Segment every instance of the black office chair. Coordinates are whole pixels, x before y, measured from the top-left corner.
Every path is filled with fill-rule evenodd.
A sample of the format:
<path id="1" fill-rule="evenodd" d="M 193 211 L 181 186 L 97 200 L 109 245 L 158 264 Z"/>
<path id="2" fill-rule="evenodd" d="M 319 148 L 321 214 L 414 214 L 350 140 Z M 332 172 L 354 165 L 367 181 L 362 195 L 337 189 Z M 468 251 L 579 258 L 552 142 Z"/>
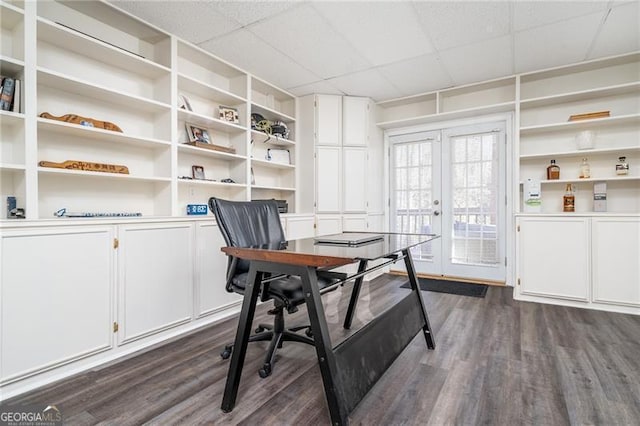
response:
<path id="1" fill-rule="evenodd" d="M 209 201 L 209 207 L 215 216 L 220 230 L 228 246 L 239 247 L 267 247 L 275 249 L 283 248 L 286 241 L 275 200 L 266 200 L 246 202 L 235 202 L 212 197 Z M 300 278 L 295 276 L 287 276 L 263 284 L 261 290 L 261 301 L 273 300 L 275 308 L 267 312 L 275 316 L 273 325 L 260 324 L 250 338 L 249 342 L 264 341 L 271 341 L 263 365 L 259 372 L 260 377 L 264 378 L 270 375 L 275 361 L 276 349 L 281 348 L 284 341 L 293 341 L 314 345 L 309 325 L 295 327 L 286 329 L 284 322 L 284 310 L 291 314 L 298 310 L 297 306 L 305 302 Z M 248 261 L 229 256 L 227 270 L 226 291 L 244 294 L 248 277 L 249 265 Z M 335 281 L 330 278 L 317 277 L 319 289 L 323 289 Z M 229 358 L 234 345 L 226 345 L 221 355 L 223 359 Z M 306 337 L 295 332 L 305 330 Z"/>

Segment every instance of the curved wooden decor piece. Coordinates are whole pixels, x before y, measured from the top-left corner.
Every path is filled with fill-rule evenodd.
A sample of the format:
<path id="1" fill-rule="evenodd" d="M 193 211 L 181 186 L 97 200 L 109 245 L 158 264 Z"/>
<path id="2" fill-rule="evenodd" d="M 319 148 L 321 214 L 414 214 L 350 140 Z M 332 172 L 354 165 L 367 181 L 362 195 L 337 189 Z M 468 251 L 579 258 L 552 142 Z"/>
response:
<path id="1" fill-rule="evenodd" d="M 116 125 L 110 122 L 105 121 L 101 121 L 90 118 L 80 116 L 71 114 L 67 114 L 59 117 L 57 117 L 47 112 L 40 113 L 40 117 L 55 120 L 92 127 L 99 128 L 112 131 L 122 132 L 122 130 Z"/>
<path id="2" fill-rule="evenodd" d="M 99 163 L 95 163 L 73 160 L 68 160 L 61 163 L 46 161 L 40 161 L 38 166 L 45 167 L 57 168 L 84 171 L 105 172 L 110 173 L 129 174 L 128 166 Z"/>

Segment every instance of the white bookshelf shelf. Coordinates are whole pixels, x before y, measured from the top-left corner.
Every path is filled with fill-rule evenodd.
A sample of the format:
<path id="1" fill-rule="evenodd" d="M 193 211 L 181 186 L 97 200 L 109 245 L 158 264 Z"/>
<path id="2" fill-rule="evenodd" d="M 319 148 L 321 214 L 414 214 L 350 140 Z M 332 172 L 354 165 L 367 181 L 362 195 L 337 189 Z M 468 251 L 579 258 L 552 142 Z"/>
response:
<path id="1" fill-rule="evenodd" d="M 24 68 L 24 61 L 16 58 L 2 55 L 0 55 L 0 73 L 3 75 L 16 75 L 22 72 Z"/>
<path id="2" fill-rule="evenodd" d="M 172 179 L 163 177 L 151 177 L 139 176 L 128 174 L 124 174 L 100 172 L 84 171 L 61 169 L 42 167 L 38 167 L 38 171 L 39 175 L 63 175 L 81 178 L 101 179 L 106 180 L 110 179 L 113 180 L 128 180 L 141 182 L 164 183 L 169 183 Z"/>
<path id="3" fill-rule="evenodd" d="M 285 139 L 278 137 L 269 135 L 263 132 L 255 130 L 251 130 L 251 136 L 255 144 L 260 144 L 262 143 L 279 146 L 292 146 L 296 144 L 295 140 L 289 139 Z"/>
<path id="4" fill-rule="evenodd" d="M 224 133 L 231 134 L 236 134 L 246 132 L 246 128 L 238 124 L 228 122 L 191 111 L 181 109 L 177 111 L 179 119 L 184 121 L 207 129 L 214 130 Z"/>
<path id="5" fill-rule="evenodd" d="M 40 67 L 38 67 L 37 77 L 38 85 L 42 85 L 66 92 L 89 98 L 99 99 L 101 101 L 123 106 L 127 108 L 153 113 L 168 112 L 172 106 L 165 103 L 115 90 L 106 86 L 96 85 L 89 82 Z"/>
<path id="6" fill-rule="evenodd" d="M 25 165 L 21 164 L 8 163 L 4 163 L 0 162 L 0 171 L 2 171 L 17 172 L 26 170 L 26 169 Z"/>
<path id="7" fill-rule="evenodd" d="M 246 99 L 225 90 L 216 87 L 181 73 L 178 73 L 178 81 L 179 91 L 187 91 L 197 93 L 201 96 L 215 101 L 228 106 L 233 106 L 246 103 Z"/>
<path id="8" fill-rule="evenodd" d="M 110 142 L 118 143 L 147 148 L 161 148 L 171 146 L 171 141 L 165 140 L 132 136 L 124 133 L 102 129 L 63 122 L 39 117 L 38 120 L 38 129 L 40 130 L 53 132 L 64 135 L 80 137 L 91 140 Z"/>
<path id="9" fill-rule="evenodd" d="M 565 93 L 521 100 L 520 105 L 521 109 L 535 108 L 555 105 L 567 102 L 572 102 L 586 100 L 590 100 L 594 98 L 622 95 L 623 94 L 636 93 L 640 92 L 640 82 L 632 82 L 599 88 Z"/>
<path id="10" fill-rule="evenodd" d="M 268 190 L 281 191 L 294 192 L 296 188 L 288 187 L 269 186 L 257 185 L 252 185 L 251 187 L 252 189 L 261 190 Z"/>
<path id="11" fill-rule="evenodd" d="M 279 163 L 271 161 L 256 159 L 252 159 L 251 162 L 252 166 L 256 166 L 272 168 L 279 169 L 286 169 L 291 170 L 295 169 L 295 165 Z"/>
<path id="12" fill-rule="evenodd" d="M 252 103 L 252 108 L 251 106 L 252 113 L 256 113 L 260 114 L 270 121 L 280 120 L 284 122 L 294 122 L 295 118 L 289 115 L 283 113 L 275 109 L 264 106 L 256 103 Z"/>
<path id="13" fill-rule="evenodd" d="M 630 114 L 594 119 L 555 123 L 542 125 L 528 126 L 520 127 L 520 134 L 525 135 L 566 130 L 574 131 L 586 129 L 594 129 L 594 128 L 631 123 L 640 123 L 640 113 Z"/>
<path id="14" fill-rule="evenodd" d="M 617 154 L 617 153 L 640 152 L 640 143 L 635 146 L 627 146 L 595 149 L 575 150 L 571 151 L 551 152 L 521 155 L 520 160 L 534 160 L 548 158 L 574 157 L 582 156 L 606 154 L 613 153 Z"/>
<path id="15" fill-rule="evenodd" d="M 64 49 L 125 70 L 154 79 L 169 74 L 171 69 L 136 54 L 117 47 L 105 42 L 69 28 L 42 18 L 38 18 L 37 29 L 38 37 L 42 42 L 52 44 Z"/>
<path id="16" fill-rule="evenodd" d="M 216 158 L 231 161 L 245 161 L 247 157 L 246 156 L 207 149 L 183 144 L 178 145 L 179 152 L 192 154 L 195 155 Z"/>
<path id="17" fill-rule="evenodd" d="M 625 182 L 640 181 L 640 176 L 609 176 L 605 177 L 585 178 L 566 179 L 548 180 L 540 180 L 541 185 L 561 184 L 587 182 Z M 520 181 L 520 185 L 524 184 Z"/>

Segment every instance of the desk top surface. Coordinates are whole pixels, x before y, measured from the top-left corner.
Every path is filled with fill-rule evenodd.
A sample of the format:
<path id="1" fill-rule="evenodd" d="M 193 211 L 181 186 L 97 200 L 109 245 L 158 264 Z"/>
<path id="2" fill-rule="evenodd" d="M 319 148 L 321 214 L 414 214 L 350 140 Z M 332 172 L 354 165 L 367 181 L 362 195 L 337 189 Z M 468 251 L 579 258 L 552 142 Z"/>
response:
<path id="1" fill-rule="evenodd" d="M 284 248 L 251 248 L 223 247 L 222 251 L 229 255 L 248 260 L 259 260 L 291 264 L 319 267 L 334 267 L 348 264 L 363 260 L 373 260 L 384 258 L 407 249 L 430 241 L 439 237 L 438 235 L 430 234 L 370 233 L 381 236 L 381 239 L 360 245 L 345 245 L 318 243 L 315 238 L 310 238 L 288 241 Z"/>

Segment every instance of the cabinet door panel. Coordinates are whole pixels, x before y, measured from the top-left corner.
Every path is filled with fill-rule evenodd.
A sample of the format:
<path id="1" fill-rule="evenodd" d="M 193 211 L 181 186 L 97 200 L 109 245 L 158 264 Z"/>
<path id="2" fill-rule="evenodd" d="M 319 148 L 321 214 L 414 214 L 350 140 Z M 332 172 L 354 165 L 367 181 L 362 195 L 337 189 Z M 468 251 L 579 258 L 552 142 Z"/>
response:
<path id="1" fill-rule="evenodd" d="M 584 301 L 588 301 L 588 292 L 590 281 L 589 228 L 589 218 L 522 218 L 520 222 L 519 245 L 520 268 L 519 273 L 521 292 L 525 294 L 540 295 Z"/>
<path id="2" fill-rule="evenodd" d="M 342 146 L 342 97 L 334 95 L 316 95 L 316 144 L 321 145 Z"/>
<path id="3" fill-rule="evenodd" d="M 318 147 L 316 151 L 316 184 L 317 188 L 316 197 L 316 211 L 321 212 L 336 213 L 340 212 L 341 190 L 341 159 L 342 153 L 340 147 Z"/>
<path id="4" fill-rule="evenodd" d="M 343 123 L 343 146 L 366 146 L 368 141 L 368 118 L 369 114 L 368 103 L 368 98 L 352 97 L 343 97 L 343 115 L 342 119 Z"/>
<path id="5" fill-rule="evenodd" d="M 367 217 L 363 215 L 343 215 L 343 231 L 348 232 L 367 232 Z"/>
<path id="6" fill-rule="evenodd" d="M 367 209 L 367 198 L 368 193 L 367 186 L 367 152 L 365 148 L 343 148 L 344 186 L 344 197 L 343 204 L 345 213 L 365 213 Z"/>
<path id="7" fill-rule="evenodd" d="M 219 249 L 226 245 L 218 226 L 212 223 L 201 223 L 196 225 L 197 262 L 195 282 L 197 291 L 196 300 L 196 316 L 201 316 L 216 312 L 228 305 L 241 301 L 241 296 L 235 293 L 230 293 L 225 290 L 226 282 L 227 256 Z"/>
<path id="8" fill-rule="evenodd" d="M 120 319 L 121 327 L 120 342 L 123 343 L 155 333 L 191 320 L 193 301 L 192 297 L 194 261 L 193 256 L 193 228 L 191 224 L 179 223 L 177 224 L 122 227 L 120 231 L 120 251 L 118 260 L 119 268 Z"/>
<path id="9" fill-rule="evenodd" d="M 640 220 L 636 218 L 592 218 L 592 231 L 593 287 L 594 291 L 593 302 L 613 303 L 627 305 L 640 306 Z"/>
<path id="10" fill-rule="evenodd" d="M 23 375 L 57 365 L 112 348 L 113 234 L 111 228 L 91 228 L 74 231 L 38 230 L 3 235 L 1 242 L 1 271 L 0 275 L 1 301 L 1 357 L 0 369 L 2 380 Z"/>
<path id="11" fill-rule="evenodd" d="M 339 215 L 318 215 L 316 218 L 317 223 L 316 234 L 318 236 L 328 235 L 340 233 L 342 232 L 342 217 Z"/>
<path id="12" fill-rule="evenodd" d="M 287 231 L 286 235 L 287 239 L 292 240 L 304 238 L 308 238 L 313 237 L 315 233 L 314 224 L 314 216 L 309 216 L 307 217 L 290 217 L 286 219 L 287 227 L 286 226 Z"/>

